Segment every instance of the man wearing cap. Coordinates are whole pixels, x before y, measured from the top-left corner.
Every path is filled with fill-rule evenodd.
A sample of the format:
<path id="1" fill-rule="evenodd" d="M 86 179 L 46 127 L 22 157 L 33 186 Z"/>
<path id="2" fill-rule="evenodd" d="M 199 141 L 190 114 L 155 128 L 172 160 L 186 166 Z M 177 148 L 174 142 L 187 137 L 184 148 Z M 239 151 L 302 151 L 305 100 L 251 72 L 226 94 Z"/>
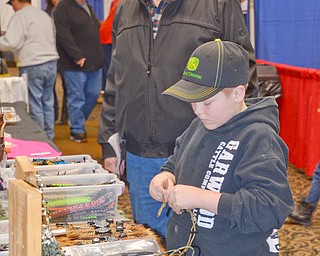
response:
<path id="1" fill-rule="evenodd" d="M 177 139 L 174 153 L 162 167 L 161 172 L 152 179 L 150 186 L 150 193 L 154 200 L 167 202 L 174 212 L 168 223 L 166 236 L 168 249 L 181 248 L 187 244 L 192 226 L 190 214 L 196 218 L 193 242 L 188 244 L 203 255 L 221 255 L 225 256 L 248 255 L 279 255 L 279 242 L 277 232 L 293 208 L 293 200 L 287 176 L 288 154 L 287 147 L 279 135 L 279 120 L 277 104 L 273 98 L 258 98 L 244 100 L 249 78 L 248 54 L 242 47 L 232 42 L 216 40 L 202 45 L 193 52 L 186 66 L 181 79 L 162 93 L 191 104 L 192 108 L 197 117 L 183 134 Z"/>
<path id="2" fill-rule="evenodd" d="M 160 204 L 151 198 L 148 191 L 151 179 L 158 173 L 161 166 L 173 152 L 175 140 L 189 125 L 195 117 L 190 105 L 177 99 L 160 96 L 162 92 L 181 78 L 181 74 L 190 55 L 199 45 L 217 38 L 236 42 L 244 47 L 248 51 L 250 58 L 250 76 L 249 95 L 256 94 L 257 79 L 255 69 L 255 54 L 250 42 L 239 1 L 221 0 L 122 0 L 118 5 L 113 24 L 113 46 L 111 63 L 108 74 L 99 128 L 98 141 L 101 145 L 105 168 L 112 172 L 117 172 L 117 159 L 109 141 L 110 137 L 117 133 L 125 140 L 126 160 L 126 173 L 129 186 L 130 197 L 133 215 L 136 222 L 146 224 L 164 235 L 167 219 L 170 213 L 167 207 L 158 219 L 157 214 Z"/>
<path id="3" fill-rule="evenodd" d="M 0 39 L 0 50 L 13 52 L 16 64 L 19 69 L 20 75 L 27 74 L 28 81 L 29 103 L 30 116 L 44 129 L 49 139 L 54 140 L 54 98 L 53 91 L 56 75 L 56 71 L 57 67 L 56 62 L 59 57 L 56 49 L 54 28 L 50 17 L 43 11 L 31 5 L 31 0 L 11 0 L 6 3 L 11 4 L 15 12 L 9 23 L 5 34 Z"/>

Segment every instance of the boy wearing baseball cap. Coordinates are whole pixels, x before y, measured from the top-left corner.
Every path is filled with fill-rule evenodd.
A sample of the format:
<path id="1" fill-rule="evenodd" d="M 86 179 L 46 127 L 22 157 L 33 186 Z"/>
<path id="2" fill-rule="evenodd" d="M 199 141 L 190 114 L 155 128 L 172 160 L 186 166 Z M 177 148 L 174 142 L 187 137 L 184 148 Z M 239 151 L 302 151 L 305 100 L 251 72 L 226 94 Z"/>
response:
<path id="1" fill-rule="evenodd" d="M 154 177 L 150 185 L 150 194 L 155 200 L 167 202 L 174 212 L 167 225 L 167 249 L 181 248 L 188 250 L 187 255 L 191 255 L 191 250 L 195 250 L 197 255 L 207 256 L 212 255 L 279 255 L 279 243 L 277 231 L 293 208 L 293 200 L 287 176 L 288 152 L 287 147 L 279 135 L 279 121 L 277 104 L 273 98 L 244 99 L 249 76 L 249 61 L 247 52 L 240 46 L 231 42 L 216 40 L 202 45 L 195 50 L 189 59 L 181 80 L 162 93 L 191 103 L 193 110 L 197 116 L 186 131 L 177 139 L 174 153 L 162 167 L 162 172 Z"/>

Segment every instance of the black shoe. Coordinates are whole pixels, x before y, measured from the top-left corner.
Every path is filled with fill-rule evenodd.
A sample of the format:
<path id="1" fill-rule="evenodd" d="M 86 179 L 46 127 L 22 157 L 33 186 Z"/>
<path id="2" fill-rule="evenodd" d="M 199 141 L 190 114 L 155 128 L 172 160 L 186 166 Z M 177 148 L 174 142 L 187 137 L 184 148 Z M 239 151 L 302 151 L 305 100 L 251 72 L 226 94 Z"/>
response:
<path id="1" fill-rule="evenodd" d="M 305 226 L 309 226 L 311 223 L 312 214 L 314 211 L 316 207 L 316 204 L 307 202 L 303 199 L 302 199 L 300 203 L 301 204 L 296 205 L 293 212 L 289 215 L 289 218 L 295 223 Z"/>
<path id="2" fill-rule="evenodd" d="M 75 133 L 71 133 L 71 140 L 73 140 L 75 142 L 79 143 L 83 143 L 87 142 L 87 136 L 85 131 L 84 133 L 80 133 L 76 134 Z"/>
<path id="3" fill-rule="evenodd" d="M 67 119 L 62 119 L 62 117 L 58 123 L 58 125 L 64 125 L 68 124 L 69 121 L 67 117 Z"/>

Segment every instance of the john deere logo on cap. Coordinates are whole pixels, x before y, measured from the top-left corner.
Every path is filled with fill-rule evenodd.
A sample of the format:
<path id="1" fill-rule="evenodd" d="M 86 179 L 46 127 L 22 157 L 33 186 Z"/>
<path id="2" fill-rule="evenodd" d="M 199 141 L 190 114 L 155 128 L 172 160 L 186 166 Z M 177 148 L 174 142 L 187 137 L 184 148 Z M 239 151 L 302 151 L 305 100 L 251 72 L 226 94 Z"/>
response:
<path id="1" fill-rule="evenodd" d="M 187 69 L 191 71 L 195 71 L 197 68 L 199 64 L 199 59 L 195 57 L 191 57 L 188 62 L 187 67 Z"/>

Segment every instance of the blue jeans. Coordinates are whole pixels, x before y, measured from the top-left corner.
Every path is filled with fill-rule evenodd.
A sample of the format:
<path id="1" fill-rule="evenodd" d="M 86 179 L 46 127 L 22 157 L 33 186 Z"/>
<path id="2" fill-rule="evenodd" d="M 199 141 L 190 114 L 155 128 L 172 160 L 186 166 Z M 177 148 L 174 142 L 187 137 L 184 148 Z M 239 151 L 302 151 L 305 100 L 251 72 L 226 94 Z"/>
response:
<path id="1" fill-rule="evenodd" d="M 146 224 L 153 229 L 158 232 L 165 237 L 166 233 L 166 224 L 169 217 L 169 210 L 168 205 L 164 208 L 160 217 L 157 217 L 157 213 L 162 203 L 157 201 L 150 196 L 149 191 L 149 185 L 153 177 L 160 172 L 160 168 L 165 162 L 168 158 L 145 158 L 137 156 L 127 152 L 126 161 L 126 165 L 127 179 L 129 183 L 129 188 L 130 198 L 132 209 L 133 215 L 136 222 L 142 224 Z"/>
<path id="2" fill-rule="evenodd" d="M 313 176 L 311 187 L 309 191 L 309 193 L 306 199 L 307 202 L 311 202 L 312 203 L 317 204 L 320 198 L 320 162 L 319 162 L 316 169 L 315 170 Z"/>
<path id="3" fill-rule="evenodd" d="M 100 94 L 102 80 L 101 73 L 101 68 L 100 70 L 89 72 L 77 71 L 61 70 L 62 75 L 67 89 L 67 105 L 69 114 L 70 122 L 70 127 L 71 133 L 77 134 L 86 132 L 85 126 L 85 122 L 88 118 L 94 107 L 96 106 L 97 100 Z"/>
<path id="4" fill-rule="evenodd" d="M 27 74 L 28 82 L 29 104 L 29 109 L 31 118 L 37 122 L 44 130 L 50 140 L 54 140 L 54 95 L 53 91 L 57 72 L 57 61 L 51 61 L 42 64 L 31 66 L 24 67 L 20 67 L 19 70 L 20 76 L 23 74 Z"/>

